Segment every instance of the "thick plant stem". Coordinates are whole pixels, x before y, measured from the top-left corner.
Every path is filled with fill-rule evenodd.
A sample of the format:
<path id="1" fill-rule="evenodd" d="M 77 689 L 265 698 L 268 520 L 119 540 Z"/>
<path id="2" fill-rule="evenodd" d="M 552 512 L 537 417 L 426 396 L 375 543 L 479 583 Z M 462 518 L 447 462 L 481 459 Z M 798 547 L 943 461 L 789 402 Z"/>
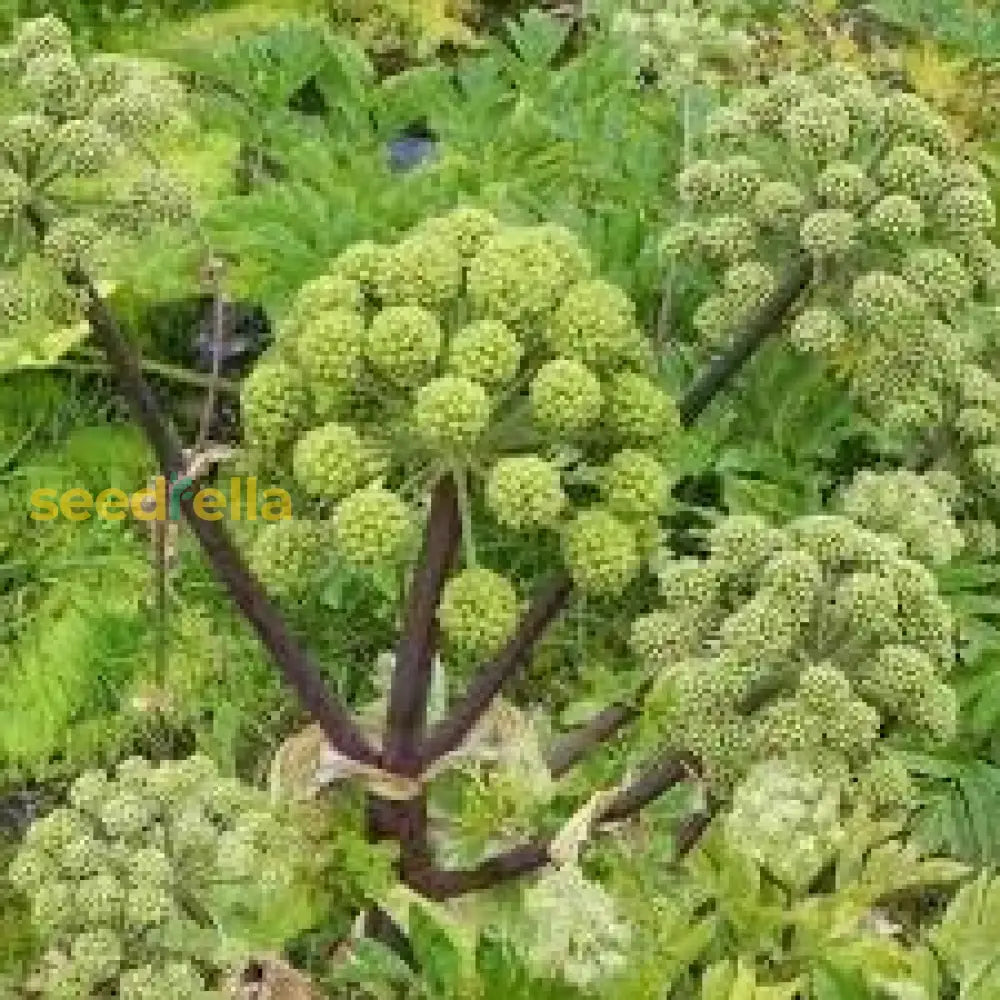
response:
<path id="1" fill-rule="evenodd" d="M 319 669 L 291 633 L 277 608 L 271 603 L 259 581 L 254 578 L 220 522 L 204 520 L 194 512 L 193 498 L 180 497 L 180 508 L 200 544 L 217 578 L 222 582 L 263 643 L 308 712 L 318 722 L 331 745 L 347 757 L 374 766 L 381 766 L 381 754 L 370 745 L 344 705 L 327 690 Z M 78 271 L 67 274 L 68 282 L 83 293 L 85 313 L 96 338 L 117 375 L 120 387 L 151 442 L 161 468 L 167 476 L 182 476 L 184 468 L 180 441 L 143 376 L 140 364 L 116 320 L 85 274 Z"/>
<path id="2" fill-rule="evenodd" d="M 538 837 L 492 858 L 473 868 L 460 870 L 425 869 L 412 875 L 408 884 L 415 890 L 432 899 L 443 900 L 490 888 L 512 879 L 543 868 L 553 860 L 550 852 L 552 838 Z M 597 822 L 618 822 L 629 818 L 655 799 L 693 774 L 697 765 L 693 757 L 681 754 L 670 754 L 652 763 L 642 776 L 615 796 L 597 817 Z"/>
<path id="3" fill-rule="evenodd" d="M 777 288 L 757 310 L 751 314 L 734 332 L 729 349 L 713 359 L 697 378 L 686 394 L 679 407 L 682 424 L 686 427 L 693 425 L 721 391 L 725 389 L 770 336 L 776 332 L 813 277 L 814 265 L 811 255 L 801 251 L 787 269 Z"/>
<path id="4" fill-rule="evenodd" d="M 641 710 L 640 706 L 654 684 L 654 678 L 650 677 L 643 681 L 630 701 L 609 705 L 582 725 L 563 736 L 548 753 L 547 762 L 553 777 L 560 778 L 595 747 L 615 735 L 618 731 L 638 718 Z"/>
<path id="5" fill-rule="evenodd" d="M 446 578 L 454 564 L 461 533 L 458 489 L 455 478 L 448 473 L 439 479 L 433 489 L 422 554 L 409 590 L 401 636 L 397 646 L 387 711 L 384 757 L 386 769 L 414 777 L 419 773 L 419 748 L 423 739 L 437 636 L 436 613 Z M 401 867 L 403 875 L 428 863 L 426 796 L 421 795 L 403 802 L 383 800 L 372 795 L 368 808 L 369 833 L 375 840 L 388 838 L 397 840 L 401 846 Z"/>

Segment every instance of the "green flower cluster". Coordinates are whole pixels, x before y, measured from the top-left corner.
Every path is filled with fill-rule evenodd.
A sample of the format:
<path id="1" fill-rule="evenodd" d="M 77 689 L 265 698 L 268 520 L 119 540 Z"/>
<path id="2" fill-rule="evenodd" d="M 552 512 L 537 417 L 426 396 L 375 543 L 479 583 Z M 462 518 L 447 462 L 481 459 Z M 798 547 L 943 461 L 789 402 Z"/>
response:
<path id="1" fill-rule="evenodd" d="M 442 633 L 450 645 L 461 653 L 470 657 L 480 657 L 495 654 L 512 635 L 517 624 L 518 602 L 514 587 L 507 579 L 492 571 L 480 567 L 465 570 L 450 579 L 443 590 L 439 611 L 439 617 Z"/>
<path id="2" fill-rule="evenodd" d="M 241 956 L 215 922 L 224 893 L 239 895 L 246 901 L 260 897 L 260 886 L 267 886 L 275 903 L 283 886 L 291 886 L 305 862 L 288 831 L 288 818 L 272 807 L 268 795 L 221 775 L 209 759 L 198 756 L 154 765 L 137 757 L 121 763 L 113 777 L 97 771 L 83 773 L 70 788 L 69 803 L 32 824 L 8 874 L 30 901 L 32 921 L 46 951 L 33 978 L 33 988 L 45 999 L 114 995 L 125 1000 L 166 1000 L 182 996 L 194 1000 L 221 998 L 212 981 Z"/>
<path id="3" fill-rule="evenodd" d="M 189 193 L 162 170 L 133 168 L 147 160 L 144 150 L 157 135 L 183 119 L 184 98 L 178 83 L 154 62 L 106 55 L 78 56 L 68 27 L 53 15 L 22 21 L 10 47 L 0 52 L 8 79 L 0 120 L 0 240 L 12 249 L 0 274 L 0 287 L 23 281 L 22 267 L 32 271 L 47 291 L 41 299 L 23 295 L 0 313 L 0 334 L 18 339 L 30 351 L 33 339 L 52 326 L 65 326 L 80 319 L 79 304 L 64 285 L 63 274 L 81 267 L 93 276 L 107 263 L 109 243 L 156 223 L 184 223 L 192 213 Z M 87 200 L 87 215 L 75 215 L 73 203 L 83 189 Z M 119 175 L 113 185 L 101 181 L 109 177 L 113 167 Z"/>
<path id="4" fill-rule="evenodd" d="M 556 225 L 510 226 L 477 208 L 463 207 L 423 221 L 393 245 L 360 244 L 347 248 L 300 289 L 280 322 L 276 343 L 243 383 L 242 406 L 249 448 L 275 469 L 289 463 L 296 480 L 313 499 L 332 505 L 332 538 L 341 558 L 356 566 L 400 565 L 415 555 L 418 498 L 406 489 L 450 470 L 467 476 L 465 520 L 481 504 L 499 528 L 514 532 L 562 532 L 566 563 L 580 589 L 610 597 L 624 590 L 641 569 L 645 546 L 667 501 L 669 482 L 656 454 L 681 431 L 675 401 L 658 385 L 652 354 L 639 329 L 633 304 L 621 289 L 596 277 L 590 257 L 570 231 Z M 506 629 L 513 600 L 475 576 L 466 578 L 447 617 L 455 648 L 489 648 Z M 601 494 L 588 509 L 573 509 L 563 471 L 566 453 L 578 454 L 600 481 Z M 759 295 L 760 276 L 733 274 L 733 294 Z"/>
<path id="5" fill-rule="evenodd" d="M 956 725 L 956 697 L 946 678 L 955 658 L 952 614 L 925 562 L 939 564 L 958 552 L 963 540 L 942 496 L 949 486 L 941 476 L 862 473 L 841 496 L 841 513 L 801 516 L 777 528 L 756 515 L 729 516 L 711 530 L 707 558 L 662 559 L 659 570 L 663 606 L 634 622 L 631 645 L 641 661 L 661 678 L 648 715 L 655 739 L 666 738 L 704 757 L 711 780 L 724 791 L 756 760 L 800 754 L 814 761 L 836 761 L 856 773 L 869 761 L 884 728 L 902 727 L 935 740 L 948 740 Z"/>
<path id="6" fill-rule="evenodd" d="M 795 350 L 822 358 L 852 389 L 859 403 L 887 426 L 911 432 L 952 417 L 962 363 L 980 363 L 989 343 L 977 311 L 995 299 L 1000 252 L 990 239 L 997 215 L 986 178 L 965 155 L 946 122 L 929 104 L 846 67 L 828 66 L 816 72 L 780 72 L 767 85 L 747 87 L 711 117 L 697 155 L 677 176 L 677 189 L 687 214 L 663 236 L 662 251 L 667 258 L 700 259 L 704 268 L 718 273 L 718 285 L 697 302 L 690 318 L 694 335 L 709 351 L 726 340 L 749 308 L 756 306 L 798 248 L 811 253 L 818 266 L 805 309 L 793 320 L 790 339 Z M 745 295 L 734 294 L 734 275 L 738 278 Z"/>
<path id="7" fill-rule="evenodd" d="M 710 83 L 718 78 L 720 66 L 739 67 L 753 48 L 753 39 L 741 29 L 730 26 L 728 15 L 734 5 L 723 0 L 714 0 L 710 3 L 698 3 L 693 0 L 673 0 L 669 3 L 632 0 L 617 13 L 612 23 L 614 33 L 628 43 L 634 52 L 639 65 L 654 72 L 660 85 L 672 90 L 698 83 Z"/>

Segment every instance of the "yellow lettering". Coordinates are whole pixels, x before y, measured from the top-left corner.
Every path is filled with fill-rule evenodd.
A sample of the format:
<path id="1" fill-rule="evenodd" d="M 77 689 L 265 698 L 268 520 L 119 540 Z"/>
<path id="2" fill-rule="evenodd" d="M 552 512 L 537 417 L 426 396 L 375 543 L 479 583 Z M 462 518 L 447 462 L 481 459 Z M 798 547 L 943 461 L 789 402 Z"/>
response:
<path id="1" fill-rule="evenodd" d="M 34 491 L 31 496 L 30 501 L 34 509 L 30 513 L 31 519 L 37 521 L 47 521 L 55 519 L 59 512 L 59 507 L 55 500 L 57 496 L 57 490 L 42 488 Z"/>
<path id="2" fill-rule="evenodd" d="M 292 502 L 290 494 L 283 489 L 278 488 L 264 489 L 263 496 L 265 501 L 262 506 L 261 515 L 262 519 L 269 522 L 273 522 L 292 518 Z"/>
<path id="3" fill-rule="evenodd" d="M 67 520 L 78 522 L 85 521 L 91 517 L 89 510 L 93 505 L 93 497 L 87 490 L 76 488 L 65 492 L 62 496 L 60 502 L 60 511 Z"/>
<path id="4" fill-rule="evenodd" d="M 206 488 L 197 493 L 193 502 L 193 509 L 196 517 L 201 520 L 212 521 L 217 521 L 223 518 L 223 512 L 226 506 L 226 497 L 220 490 L 213 488 Z"/>
<path id="5" fill-rule="evenodd" d="M 116 488 L 108 488 L 97 495 L 95 502 L 98 518 L 109 521 L 121 521 L 125 519 L 130 505 L 129 497 L 123 490 Z"/>

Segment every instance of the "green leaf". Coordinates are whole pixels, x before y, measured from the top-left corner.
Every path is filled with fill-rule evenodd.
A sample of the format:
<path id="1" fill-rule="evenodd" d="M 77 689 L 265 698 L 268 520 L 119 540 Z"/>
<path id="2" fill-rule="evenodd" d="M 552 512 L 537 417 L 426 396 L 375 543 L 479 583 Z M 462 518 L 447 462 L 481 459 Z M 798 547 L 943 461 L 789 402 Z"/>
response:
<path id="1" fill-rule="evenodd" d="M 409 909 L 409 936 L 418 963 L 422 971 L 422 975 L 432 996 L 441 998 L 456 996 L 461 983 L 463 960 L 459 946 L 451 938 L 446 928 L 435 920 L 427 908 L 415 902 Z"/>
<path id="2" fill-rule="evenodd" d="M 812 978 L 813 1000 L 874 1000 L 859 971 L 840 967 L 827 962 L 821 962 L 813 972 Z"/>

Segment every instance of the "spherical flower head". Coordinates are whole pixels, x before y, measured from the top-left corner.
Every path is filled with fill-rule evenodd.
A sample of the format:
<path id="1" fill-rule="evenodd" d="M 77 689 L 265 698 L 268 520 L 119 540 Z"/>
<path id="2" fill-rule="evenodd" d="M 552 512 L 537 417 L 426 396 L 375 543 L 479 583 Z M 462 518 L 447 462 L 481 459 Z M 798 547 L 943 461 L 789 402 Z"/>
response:
<path id="1" fill-rule="evenodd" d="M 799 224 L 806 209 L 806 199 L 801 189 L 790 181 L 767 181 L 760 186 L 752 201 L 752 215 L 757 224 L 768 230 L 783 230 Z"/>
<path id="2" fill-rule="evenodd" d="M 913 251 L 907 256 L 902 269 L 902 276 L 931 306 L 946 316 L 951 314 L 971 298 L 973 289 L 969 276 L 956 256 L 946 249 L 925 247 Z"/>
<path id="3" fill-rule="evenodd" d="M 901 635 L 897 613 L 897 595 L 891 583 L 880 574 L 858 572 L 845 577 L 836 588 L 829 614 L 832 623 L 846 635 L 862 641 L 888 643 L 897 642 Z"/>
<path id="4" fill-rule="evenodd" d="M 981 560 L 991 560 L 1000 552 L 1000 531 L 992 521 L 981 519 L 963 521 L 962 526 L 965 542 L 964 548 L 975 558 Z"/>
<path id="5" fill-rule="evenodd" d="M 985 408 L 1000 410 L 1000 382 L 981 366 L 973 364 L 965 364 L 960 371 L 959 393 L 962 403 L 967 406 L 981 406 Z"/>
<path id="6" fill-rule="evenodd" d="M 37 56 L 26 63 L 22 84 L 31 101 L 41 111 L 59 120 L 77 117 L 84 108 L 86 99 L 85 82 L 82 72 L 71 54 L 63 52 Z"/>
<path id="7" fill-rule="evenodd" d="M 811 618 L 816 597 L 823 583 L 822 569 L 817 560 L 806 552 L 790 548 L 772 555 L 763 566 L 760 576 L 760 586 L 782 598 L 806 620 Z"/>
<path id="8" fill-rule="evenodd" d="M 123 912 L 123 918 L 126 925 L 135 932 L 163 924 L 176 914 L 176 903 L 170 892 L 165 887 L 149 882 L 141 881 L 131 883 L 126 891 Z"/>
<path id="9" fill-rule="evenodd" d="M 759 107 L 759 113 L 764 116 L 764 123 L 771 127 L 780 126 L 797 106 L 809 100 L 815 93 L 815 85 L 809 77 L 794 71 L 783 71 L 775 75 L 769 82 L 766 88 L 766 107 L 762 103 Z"/>
<path id="10" fill-rule="evenodd" d="M 569 289 L 565 300 L 553 316 L 545 332 L 545 338 L 551 351 L 558 356 L 575 359 L 595 368 L 611 367 L 636 355 L 641 342 L 641 336 L 636 325 L 634 306 L 626 294 L 616 286 L 602 280 L 589 280 L 575 285 Z"/>
<path id="11" fill-rule="evenodd" d="M 128 875 L 131 881 L 146 881 L 152 884 L 168 887 L 172 884 L 174 877 L 174 871 L 170 858 L 158 847 L 143 847 L 129 853 Z"/>
<path id="12" fill-rule="evenodd" d="M 850 303 L 853 312 L 861 324 L 878 330 L 908 328 L 922 321 L 925 315 L 925 306 L 919 294 L 902 278 L 888 273 L 875 271 L 861 276 L 856 279 L 851 290 Z"/>
<path id="13" fill-rule="evenodd" d="M 702 633 L 696 614 L 680 613 L 674 610 L 658 610 L 639 617 L 631 627 L 629 647 L 646 667 L 659 670 L 694 654 Z"/>
<path id="14" fill-rule="evenodd" d="M 663 511 L 667 499 L 669 483 L 664 469 L 653 456 L 645 452 L 630 449 L 615 453 L 604 470 L 602 486 L 606 504 L 612 513 L 626 521 L 642 520 L 655 517 Z"/>
<path id="15" fill-rule="evenodd" d="M 502 230 L 487 240 L 470 263 L 467 276 L 467 295 L 478 317 L 498 319 L 521 331 L 549 315 L 561 301 L 567 285 L 583 277 L 568 264 L 565 256 L 553 242 L 551 234 L 539 232 L 539 227 L 513 227 Z"/>
<path id="16" fill-rule="evenodd" d="M 878 179 L 886 192 L 906 195 L 924 204 L 934 200 L 940 192 L 942 180 L 942 168 L 937 158 L 925 149 L 914 145 L 901 145 L 890 150 L 877 166 Z"/>
<path id="17" fill-rule="evenodd" d="M 70 27 L 57 17 L 50 15 L 24 20 L 19 26 L 14 40 L 13 53 L 15 59 L 24 64 L 42 56 L 69 55 L 72 50 L 72 33 Z"/>
<path id="18" fill-rule="evenodd" d="M 601 385 L 596 375 L 582 363 L 576 360 L 559 358 L 543 365 L 532 382 L 529 393 L 533 419 L 543 431 L 555 435 L 578 433 L 587 429 L 599 419 L 603 402 Z"/>
<path id="19" fill-rule="evenodd" d="M 736 575 L 752 574 L 782 546 L 781 533 L 768 524 L 764 518 L 756 515 L 734 515 L 725 518 L 710 530 L 708 539 L 709 547 L 713 561 L 727 572 Z"/>
<path id="20" fill-rule="evenodd" d="M 924 230 L 925 222 L 923 212 L 918 203 L 907 195 L 888 195 L 874 205 L 867 218 L 867 226 L 875 235 L 896 247 L 904 246 L 917 240 Z"/>
<path id="21" fill-rule="evenodd" d="M 98 929 L 78 935 L 71 942 L 70 953 L 73 961 L 90 981 L 96 984 L 110 979 L 117 974 L 123 960 L 122 942 L 113 931 L 106 929 Z"/>
<path id="22" fill-rule="evenodd" d="M 728 342 L 731 331 L 743 312 L 732 296 L 724 294 L 708 295 L 699 305 L 692 316 L 692 324 L 700 339 L 707 346 L 714 347 Z"/>
<path id="23" fill-rule="evenodd" d="M 388 249 L 381 255 L 375 277 L 375 290 L 383 306 L 417 306 L 436 311 L 445 307 L 457 297 L 461 288 L 463 269 L 461 257 L 454 244 L 419 234 L 410 236 Z"/>
<path id="24" fill-rule="evenodd" d="M 909 810 L 916 798 L 917 791 L 904 762 L 895 754 L 886 753 L 876 757 L 857 775 L 855 793 L 860 801 L 876 816 L 892 813 L 898 810 Z"/>
<path id="25" fill-rule="evenodd" d="M 745 216 L 738 214 L 721 214 L 708 219 L 698 230 L 698 250 L 711 264 L 722 265 L 734 264 L 753 256 L 756 251 L 756 233 L 753 223 Z"/>
<path id="26" fill-rule="evenodd" d="M 881 118 L 885 129 L 892 138 L 899 142 L 923 147 L 936 155 L 950 155 L 954 153 L 955 140 L 949 124 L 926 101 L 915 94 L 903 91 L 894 91 L 882 100 Z"/>
<path id="27" fill-rule="evenodd" d="M 385 309 L 375 316 L 369 328 L 364 347 L 365 358 L 378 373 L 398 387 L 409 387 L 419 384 L 432 372 L 442 347 L 443 335 L 440 323 L 433 313 L 418 306 L 399 306 Z"/>
<path id="28" fill-rule="evenodd" d="M 973 469 L 977 472 L 984 482 L 989 484 L 993 489 L 1000 476 L 1000 445 L 990 444 L 975 448 L 971 453 L 970 458 Z"/>
<path id="29" fill-rule="evenodd" d="M 377 275 L 381 269 L 381 260 L 387 249 L 369 240 L 353 244 L 345 249 L 332 261 L 328 273 L 332 276 L 354 282 L 367 292 L 373 291 Z"/>
<path id="30" fill-rule="evenodd" d="M 835 716 L 851 700 L 851 685 L 846 675 L 829 663 L 807 665 L 800 675 L 799 682 L 798 695 L 803 705 L 809 712 L 824 718 Z"/>
<path id="31" fill-rule="evenodd" d="M 154 815 L 149 803 L 142 795 L 119 788 L 111 797 L 107 799 L 101 809 L 99 818 L 102 827 L 109 837 L 133 840 L 142 837 L 153 822 Z"/>
<path id="32" fill-rule="evenodd" d="M 954 689 L 942 682 L 930 689 L 917 704 L 913 717 L 914 724 L 924 730 L 934 740 L 941 743 L 947 743 L 954 740 L 958 727 L 959 708 L 957 694 Z"/>
<path id="33" fill-rule="evenodd" d="M 764 758 L 772 758 L 798 754 L 815 742 L 815 721 L 809 716 L 801 702 L 795 698 L 780 698 L 768 705 L 754 717 L 752 740 L 756 754 Z"/>
<path id="34" fill-rule="evenodd" d="M 556 255 L 563 273 L 567 276 L 567 285 L 582 281 L 591 276 L 593 271 L 593 261 L 577 235 L 565 226 L 554 223 L 542 223 L 533 228 L 538 239 Z"/>
<path id="35" fill-rule="evenodd" d="M 567 499 L 562 486 L 559 468 L 537 455 L 520 455 L 500 459 L 491 471 L 486 484 L 486 504 L 500 524 L 517 531 L 555 527 L 566 509 Z"/>
<path id="36" fill-rule="evenodd" d="M 457 250 L 462 259 L 466 262 L 475 256 L 486 240 L 504 228 L 498 219 L 489 211 L 472 206 L 461 206 L 443 215 L 430 218 L 420 224 L 415 233 L 432 240 L 448 243 Z"/>
<path id="37" fill-rule="evenodd" d="M 754 667 L 787 657 L 798 639 L 802 624 L 800 612 L 784 595 L 760 589 L 752 599 L 727 617 L 719 629 L 719 647 L 751 672 L 745 680 L 752 680 Z"/>
<path id="38" fill-rule="evenodd" d="M 479 320 L 466 325 L 453 336 L 449 346 L 448 368 L 452 373 L 489 388 L 498 388 L 512 381 L 517 374 L 524 354 L 523 347 L 514 333 L 503 322 L 496 320 Z"/>
<path id="39" fill-rule="evenodd" d="M 184 224 L 194 217 L 194 209 L 190 192 L 182 182 L 160 169 L 148 168 L 124 190 L 119 208 L 120 219 L 123 226 L 140 233 L 150 226 L 164 225 L 177 226 Z"/>
<path id="40" fill-rule="evenodd" d="M 997 216 L 995 204 L 988 191 L 975 187 L 956 187 L 943 193 L 936 206 L 936 216 L 948 234 L 966 241 L 990 230 L 996 225 Z"/>
<path id="41" fill-rule="evenodd" d="M 71 882 L 49 881 L 37 888 L 30 899 L 32 923 L 42 935 L 50 938 L 79 929 L 87 917 L 76 906 L 76 886 Z"/>
<path id="42" fill-rule="evenodd" d="M 658 246 L 659 254 L 667 261 L 676 259 L 696 252 L 700 244 L 700 227 L 697 223 L 685 219 L 675 223 L 665 230 L 660 238 Z"/>
<path id="43" fill-rule="evenodd" d="M 796 154 L 823 163 L 841 156 L 849 149 L 851 142 L 851 120 L 848 111 L 839 100 L 824 94 L 814 93 L 799 102 L 791 111 L 784 123 L 784 134 Z"/>
<path id="44" fill-rule="evenodd" d="M 864 701 L 856 698 L 848 698 L 836 713 L 821 716 L 823 746 L 835 753 L 856 759 L 865 757 L 869 754 L 879 738 L 881 720 L 878 712 Z"/>
<path id="45" fill-rule="evenodd" d="M 267 358 L 258 363 L 244 380 L 241 389 L 241 410 L 248 440 L 258 447 L 270 449 L 288 441 L 308 419 L 309 399 L 302 370 L 275 358 Z"/>
<path id="46" fill-rule="evenodd" d="M 727 270 L 722 278 L 722 284 L 726 294 L 733 302 L 738 303 L 742 310 L 758 307 L 770 297 L 776 286 L 776 280 L 770 268 L 756 261 L 746 261 Z"/>
<path id="47" fill-rule="evenodd" d="M 329 423 L 309 431 L 296 443 L 293 454 L 293 471 L 296 479 L 310 494 L 339 501 L 379 474 L 380 468 L 376 458 L 354 428 L 343 424 Z"/>
<path id="48" fill-rule="evenodd" d="M 265 526 L 259 531 L 248 554 L 249 565 L 254 575 L 260 578 L 270 592 L 276 595 L 287 595 L 301 592 L 308 586 L 319 565 L 330 539 L 329 524 L 298 518 L 288 518 Z"/>
<path id="49" fill-rule="evenodd" d="M 439 616 L 442 633 L 451 646 L 466 656 L 487 656 L 497 653 L 514 632 L 517 624 L 518 604 L 516 592 L 510 582 L 503 576 L 484 568 L 469 568 L 449 579 L 442 592 Z"/>
<path id="50" fill-rule="evenodd" d="M 612 377 L 606 389 L 605 423 L 624 445 L 644 446 L 669 441 L 677 435 L 680 429 L 680 416 L 675 401 L 653 381 L 638 373 L 624 372 Z"/>
<path id="51" fill-rule="evenodd" d="M 869 554 L 871 543 L 879 541 L 878 537 L 870 538 L 864 536 L 861 529 L 847 517 L 831 514 L 807 515 L 793 519 L 784 529 L 792 544 L 813 556 L 826 571 L 841 571 Z"/>
<path id="52" fill-rule="evenodd" d="M 306 373 L 317 402 L 325 412 L 335 409 L 340 398 L 352 389 L 360 375 L 366 336 L 363 318 L 355 312 L 342 308 L 322 312 L 302 321 L 290 345 L 289 354 L 297 361 L 300 372 Z"/>
<path id="53" fill-rule="evenodd" d="M 46 234 L 43 245 L 43 253 L 62 273 L 79 270 L 90 273 L 98 267 L 100 263 L 98 248 L 104 236 L 103 230 L 95 219 L 85 216 L 62 218 L 53 223 Z"/>
<path id="54" fill-rule="evenodd" d="M 819 306 L 805 308 L 792 322 L 789 333 L 790 342 L 798 350 L 804 353 L 814 353 L 827 358 L 833 358 L 842 352 L 847 345 L 849 336 L 849 329 L 844 319 L 830 308 Z"/>
<path id="55" fill-rule="evenodd" d="M 759 162 L 747 156 L 735 155 L 722 160 L 701 159 L 684 168 L 678 176 L 677 187 L 682 201 L 692 207 L 704 210 L 716 210 L 742 206 L 755 195 L 764 179 L 763 169 Z"/>
<path id="56" fill-rule="evenodd" d="M 640 562 L 634 530 L 609 512 L 596 509 L 581 512 L 567 528 L 564 537 L 564 553 L 568 568 L 575 585 L 585 594 L 607 597 L 620 596 L 639 572 Z"/>
<path id="57" fill-rule="evenodd" d="M 344 312 L 359 314 L 364 306 L 364 297 L 360 285 L 355 281 L 329 274 L 324 274 L 305 283 L 296 295 L 289 311 L 281 324 L 279 335 L 282 339 L 295 340 L 309 324 L 320 320 L 329 313 L 336 315 Z"/>
<path id="58" fill-rule="evenodd" d="M 130 144 L 155 135 L 179 116 L 182 98 L 181 93 L 174 82 L 166 78 L 153 79 L 140 76 L 126 80 L 121 87 L 113 92 L 97 98 L 91 110 L 91 116 L 113 134 Z"/>
<path id="59" fill-rule="evenodd" d="M 123 149 L 118 139 L 114 136 L 99 122 L 90 118 L 77 118 L 63 122 L 56 127 L 50 145 L 53 160 L 65 173 L 75 177 L 91 177 L 104 170 Z"/>
<path id="60" fill-rule="evenodd" d="M 802 248 L 819 259 L 841 258 L 849 254 L 855 245 L 860 227 L 858 219 L 850 212 L 840 209 L 825 209 L 811 214 L 804 220 L 800 229 L 800 237 Z"/>
<path id="61" fill-rule="evenodd" d="M 962 250 L 964 263 L 977 288 L 987 297 L 994 298 L 1000 291 L 1000 249 L 989 239 L 980 232 L 964 238 Z"/>
<path id="62" fill-rule="evenodd" d="M 722 183 L 721 178 L 722 170 L 718 160 L 704 158 L 694 161 L 679 172 L 677 179 L 677 190 L 681 201 L 691 207 L 703 209 L 718 207 Z"/>
<path id="63" fill-rule="evenodd" d="M 0 224 L 8 223 L 19 217 L 29 202 L 31 194 L 30 187 L 21 175 L 3 167 L 0 167 Z"/>
<path id="64" fill-rule="evenodd" d="M 92 834 L 92 825 L 86 818 L 74 809 L 59 807 L 33 823 L 26 833 L 24 842 L 26 847 L 45 855 L 54 856 L 62 852 L 68 845 L 81 838 Z"/>
<path id="65" fill-rule="evenodd" d="M 75 879 L 84 878 L 98 873 L 106 860 L 105 845 L 91 834 L 84 834 L 67 844 L 59 853 L 56 859 L 60 872 L 68 878 Z"/>
<path id="66" fill-rule="evenodd" d="M 412 513 L 402 499 L 390 491 L 380 486 L 369 486 L 350 495 L 341 503 L 334 521 L 334 538 L 340 553 L 351 564 L 360 568 L 373 568 L 381 565 L 397 563 L 408 554 L 414 542 L 414 523 Z"/>
<path id="67" fill-rule="evenodd" d="M 431 381 L 418 390 L 413 412 L 416 431 L 425 444 L 439 454 L 460 457 L 471 453 L 488 425 L 491 413 L 491 403 L 486 391 L 481 385 L 460 376 L 446 375 Z"/>
<path id="68" fill-rule="evenodd" d="M 826 208 L 854 211 L 860 209 L 872 194 L 872 184 L 863 168 L 852 161 L 835 161 L 827 166 L 818 176 L 816 182 L 816 192 Z"/>

